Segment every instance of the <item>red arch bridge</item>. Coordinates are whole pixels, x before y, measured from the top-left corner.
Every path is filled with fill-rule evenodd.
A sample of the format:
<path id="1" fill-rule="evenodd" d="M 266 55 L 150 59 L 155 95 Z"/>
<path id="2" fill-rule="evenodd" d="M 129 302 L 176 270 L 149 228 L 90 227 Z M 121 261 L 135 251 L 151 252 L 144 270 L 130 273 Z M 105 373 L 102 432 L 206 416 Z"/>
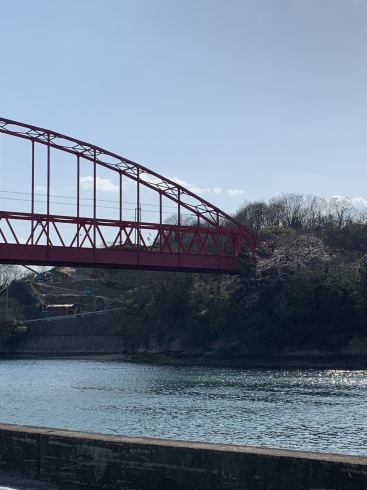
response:
<path id="1" fill-rule="evenodd" d="M 158 270 L 234 273 L 238 271 L 236 256 L 244 243 L 250 251 L 254 249 L 256 238 L 253 232 L 231 217 L 181 185 L 127 159 L 98 147 L 52 131 L 0 117 L 1 158 L 0 223 L 0 263 L 47 265 L 64 265 L 92 267 L 111 267 Z"/>

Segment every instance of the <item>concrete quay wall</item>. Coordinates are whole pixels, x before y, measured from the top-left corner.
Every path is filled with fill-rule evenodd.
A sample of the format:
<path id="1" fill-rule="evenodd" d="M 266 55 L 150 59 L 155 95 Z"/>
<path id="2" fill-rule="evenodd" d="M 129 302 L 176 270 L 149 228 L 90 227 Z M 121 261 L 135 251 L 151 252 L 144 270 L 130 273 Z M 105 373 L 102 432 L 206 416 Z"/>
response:
<path id="1" fill-rule="evenodd" d="M 95 316 L 89 316 L 27 324 L 27 331 L 16 345 L 10 349 L 0 349 L 0 355 L 6 355 L 9 357 L 37 357 L 41 358 L 54 357 L 71 356 L 69 355 L 120 354 L 124 349 L 124 341 L 115 333 L 121 319 L 121 313 L 112 311 L 105 315 Z"/>
<path id="2" fill-rule="evenodd" d="M 17 473 L 35 479 L 83 485 L 90 489 L 97 488 L 125 490 L 310 490 L 365 490 L 367 486 L 367 457 L 351 456 L 217 444 L 128 437 L 4 424 L 0 424 L 0 470 Z"/>

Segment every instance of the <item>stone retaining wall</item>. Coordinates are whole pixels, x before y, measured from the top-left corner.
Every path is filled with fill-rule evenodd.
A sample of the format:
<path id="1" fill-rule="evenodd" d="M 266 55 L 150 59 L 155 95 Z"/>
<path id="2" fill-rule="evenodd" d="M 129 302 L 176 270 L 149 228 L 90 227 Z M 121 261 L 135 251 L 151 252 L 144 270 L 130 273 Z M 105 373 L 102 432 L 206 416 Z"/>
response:
<path id="1" fill-rule="evenodd" d="M 4 424 L 0 424 L 0 470 L 20 473 L 25 476 L 46 481 L 55 481 L 83 485 L 90 489 L 97 488 L 127 490 L 310 490 L 365 490 L 367 486 L 367 457 L 349 456 L 251 447 L 127 437 Z"/>
<path id="2" fill-rule="evenodd" d="M 117 326 L 121 324 L 121 311 L 116 312 L 109 312 L 104 315 L 79 317 L 70 319 L 55 320 L 46 322 L 32 323 L 27 326 L 27 331 L 21 338 L 19 342 L 11 349 L 4 350 L 3 354 L 11 354 L 15 357 L 51 357 L 68 355 L 107 354 L 120 354 L 124 349 L 124 345 L 123 341 L 116 333 Z M 0 358 L 2 353 L 0 348 Z"/>

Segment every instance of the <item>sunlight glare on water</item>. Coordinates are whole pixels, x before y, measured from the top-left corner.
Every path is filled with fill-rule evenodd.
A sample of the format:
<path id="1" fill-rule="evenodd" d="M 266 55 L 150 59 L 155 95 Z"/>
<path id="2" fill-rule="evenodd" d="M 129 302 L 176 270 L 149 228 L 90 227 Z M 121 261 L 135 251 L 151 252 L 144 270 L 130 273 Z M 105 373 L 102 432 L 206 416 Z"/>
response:
<path id="1" fill-rule="evenodd" d="M 311 370 L 275 370 L 152 366 L 109 361 L 47 360 L 2 360 L 0 364 L 0 422 L 80 430 L 136 436 L 215 442 L 367 455 L 366 421 L 367 417 L 367 371 Z"/>

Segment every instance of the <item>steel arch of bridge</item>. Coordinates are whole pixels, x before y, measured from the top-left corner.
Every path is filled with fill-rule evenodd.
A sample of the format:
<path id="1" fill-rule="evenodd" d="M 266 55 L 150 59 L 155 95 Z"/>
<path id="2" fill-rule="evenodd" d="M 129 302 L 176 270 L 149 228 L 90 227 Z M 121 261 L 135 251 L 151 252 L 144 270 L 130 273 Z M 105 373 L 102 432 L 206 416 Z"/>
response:
<path id="1" fill-rule="evenodd" d="M 29 141 L 28 153 L 30 172 L 29 209 L 25 212 L 0 209 L 0 263 L 63 265 L 98 267 L 115 267 L 137 269 L 233 273 L 238 271 L 236 256 L 243 244 L 253 251 L 256 241 L 255 234 L 230 216 L 184 187 L 139 164 L 96 146 L 52 131 L 0 117 L 0 133 L 16 138 Z M 75 211 L 71 215 L 55 214 L 51 212 L 52 197 L 51 188 L 52 154 L 56 150 L 62 155 L 72 155 L 76 182 Z M 117 218 L 111 219 L 99 217 L 97 189 L 98 173 L 102 169 L 118 179 L 118 201 L 116 205 Z M 45 213 L 36 211 L 37 193 L 35 182 L 38 146 L 45 148 L 46 160 Z M 91 184 L 93 212 L 88 216 L 82 212 L 81 181 L 81 162 L 88 162 L 92 169 Z M 148 189 L 158 195 L 157 218 L 151 222 L 143 220 L 141 214 L 141 189 Z M 125 178 L 135 183 L 135 219 L 124 220 L 123 182 Z M 170 202 L 175 218 L 170 224 L 163 220 L 163 200 Z M 73 228 L 71 235 L 66 235 L 64 229 L 66 225 Z M 20 223 L 23 227 L 22 234 L 18 231 Z M 189 214 L 189 219 L 184 219 L 185 212 Z M 24 238 L 24 227 L 28 230 Z"/>

